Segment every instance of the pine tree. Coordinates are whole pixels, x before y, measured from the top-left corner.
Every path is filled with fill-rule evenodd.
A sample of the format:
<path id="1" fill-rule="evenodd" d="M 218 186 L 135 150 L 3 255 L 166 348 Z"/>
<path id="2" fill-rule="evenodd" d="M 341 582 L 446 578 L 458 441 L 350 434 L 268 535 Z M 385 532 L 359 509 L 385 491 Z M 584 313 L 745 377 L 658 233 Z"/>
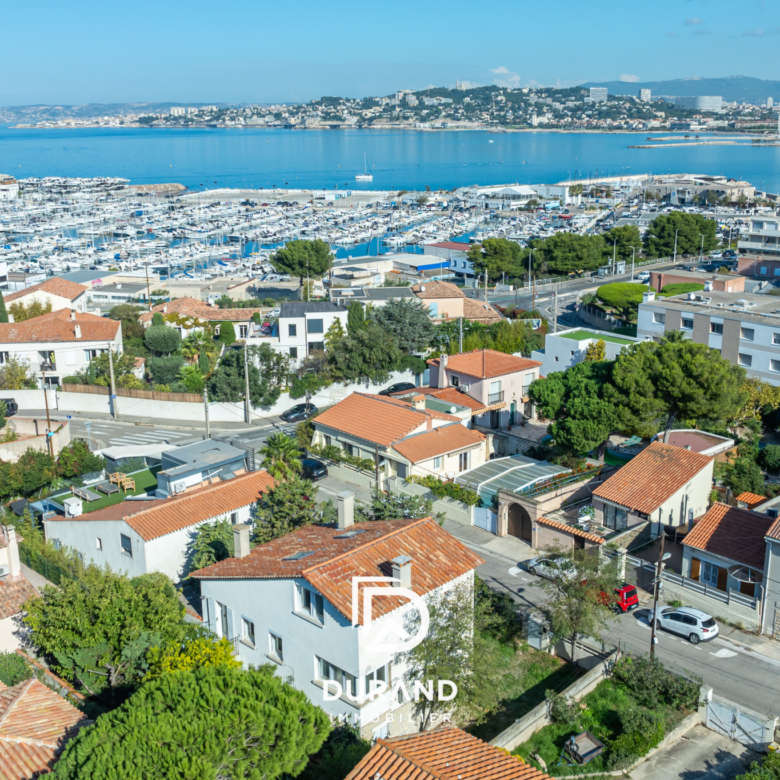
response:
<path id="1" fill-rule="evenodd" d="M 363 307 L 359 302 L 353 301 L 348 308 L 347 331 L 350 336 L 354 336 L 356 333 L 365 329 L 365 315 Z"/>
<path id="2" fill-rule="evenodd" d="M 324 336 L 325 345 L 328 350 L 332 349 L 334 345 L 342 340 L 346 335 L 340 319 L 336 318 L 333 322 Z"/>
<path id="3" fill-rule="evenodd" d="M 202 347 L 199 352 L 198 361 L 198 366 L 201 372 L 204 377 L 210 372 L 210 364 L 206 350 Z"/>

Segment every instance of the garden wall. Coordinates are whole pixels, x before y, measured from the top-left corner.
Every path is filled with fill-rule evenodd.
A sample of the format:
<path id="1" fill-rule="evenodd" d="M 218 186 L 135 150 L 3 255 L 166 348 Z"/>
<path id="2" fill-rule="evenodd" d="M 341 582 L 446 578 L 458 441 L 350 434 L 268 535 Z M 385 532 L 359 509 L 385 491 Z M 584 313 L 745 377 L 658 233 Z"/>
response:
<path id="1" fill-rule="evenodd" d="M 0 443 L 0 461 L 15 462 L 29 449 L 45 452 L 49 451 L 46 439 L 47 419 L 40 419 L 22 418 L 14 416 L 8 419 L 8 427 L 16 431 L 18 435 L 26 437 L 16 441 Z M 71 439 L 70 428 L 67 422 L 62 423 L 52 422 L 53 434 L 51 438 L 53 453 L 56 458 L 62 449 L 70 444 Z"/>

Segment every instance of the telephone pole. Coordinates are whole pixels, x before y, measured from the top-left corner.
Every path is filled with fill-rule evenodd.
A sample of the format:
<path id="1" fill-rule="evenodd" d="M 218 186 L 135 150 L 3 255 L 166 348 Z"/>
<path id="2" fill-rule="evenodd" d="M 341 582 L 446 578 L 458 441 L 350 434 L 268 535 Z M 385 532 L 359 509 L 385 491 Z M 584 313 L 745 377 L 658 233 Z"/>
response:
<path id="1" fill-rule="evenodd" d="M 664 548 L 665 534 L 662 523 L 659 523 L 661 530 L 661 542 L 659 554 L 656 570 L 656 574 L 654 590 L 654 599 L 652 616 L 651 637 L 650 660 L 653 661 L 654 657 L 654 650 L 656 642 L 656 633 L 658 622 L 657 614 L 658 612 L 658 604 L 660 592 L 661 576 L 664 565 L 664 560 L 670 557 L 671 553 L 664 554 Z"/>
<path id="2" fill-rule="evenodd" d="M 148 261 L 145 266 L 146 278 L 147 289 L 148 305 L 148 309 L 151 313 L 152 307 L 152 303 L 151 299 L 150 286 L 148 271 Z"/>
<path id="3" fill-rule="evenodd" d="M 51 439 L 51 425 L 48 398 L 48 391 L 45 379 L 44 371 L 42 368 L 41 373 L 47 420 L 47 429 L 46 436 L 48 448 L 50 456 L 54 459 L 53 447 Z"/>
<path id="4" fill-rule="evenodd" d="M 556 292 L 553 292 L 552 294 L 554 306 L 553 321 L 553 332 L 557 334 L 557 327 L 558 305 L 558 296 Z"/>
<path id="5" fill-rule="evenodd" d="M 210 439 L 210 422 L 209 418 L 208 397 L 207 389 L 208 388 L 204 387 L 203 392 L 203 398 L 205 415 L 206 437 L 208 439 Z"/>
<path id="6" fill-rule="evenodd" d="M 463 319 L 461 316 L 459 319 L 459 355 L 463 350 Z"/>
<path id="7" fill-rule="evenodd" d="M 248 363 L 247 346 L 245 343 L 244 348 L 244 358 L 245 380 L 245 423 L 250 424 L 251 420 L 250 405 L 250 391 L 249 380 Z"/>
<path id="8" fill-rule="evenodd" d="M 119 415 L 115 382 L 113 363 L 111 344 L 109 342 L 108 347 L 109 366 L 110 374 L 110 383 L 111 401 L 112 415 L 115 420 L 119 420 Z"/>

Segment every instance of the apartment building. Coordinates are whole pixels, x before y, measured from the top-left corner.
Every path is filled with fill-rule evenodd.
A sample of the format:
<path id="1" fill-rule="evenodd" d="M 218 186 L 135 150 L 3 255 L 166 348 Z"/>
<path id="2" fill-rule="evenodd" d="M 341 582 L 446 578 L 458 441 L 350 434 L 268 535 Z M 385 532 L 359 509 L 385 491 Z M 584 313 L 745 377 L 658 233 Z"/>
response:
<path id="1" fill-rule="evenodd" d="M 739 256 L 737 271 L 744 276 L 753 276 L 771 279 L 780 278 L 780 217 L 759 217 L 751 219 L 750 227 L 747 233 L 738 243 Z"/>

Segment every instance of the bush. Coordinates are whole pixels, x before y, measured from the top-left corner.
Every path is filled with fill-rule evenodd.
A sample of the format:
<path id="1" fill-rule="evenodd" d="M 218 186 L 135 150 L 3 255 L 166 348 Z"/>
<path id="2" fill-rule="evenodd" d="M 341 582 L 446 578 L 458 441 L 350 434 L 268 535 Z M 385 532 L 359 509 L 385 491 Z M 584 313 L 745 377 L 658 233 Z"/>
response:
<path id="1" fill-rule="evenodd" d="M 563 694 L 561 694 L 552 689 L 546 691 L 545 694 L 548 704 L 550 720 L 554 723 L 567 724 L 574 723 L 580 711 L 580 709 L 576 701 L 571 700 Z"/>
<path id="2" fill-rule="evenodd" d="M 164 326 L 152 326 L 146 330 L 144 338 L 145 343 L 148 349 L 157 354 L 170 354 L 178 350 L 181 345 L 181 336 L 178 330 Z"/>
<path id="3" fill-rule="evenodd" d="M 701 682 L 700 678 L 687 679 L 670 671 L 657 659 L 637 658 L 626 656 L 617 662 L 613 670 L 613 679 L 624 687 L 636 698 L 637 702 L 651 709 L 663 704 L 678 710 L 695 710 L 698 704 Z"/>
<path id="4" fill-rule="evenodd" d="M 220 324 L 220 329 L 219 340 L 226 345 L 232 345 L 236 340 L 236 335 L 234 326 L 232 322 L 224 322 Z"/>
<path id="5" fill-rule="evenodd" d="M 772 473 L 777 473 L 780 469 L 780 445 L 767 445 L 761 452 L 759 458 L 761 465 L 768 471 Z"/>
<path id="6" fill-rule="evenodd" d="M 29 679 L 33 676 L 32 669 L 26 660 L 21 656 L 13 652 L 0 653 L 0 679 L 6 686 L 11 687 L 22 681 Z"/>
<path id="7" fill-rule="evenodd" d="M 408 479 L 412 482 L 422 485 L 430 489 L 433 494 L 438 498 L 447 497 L 460 501 L 470 506 L 474 506 L 478 505 L 480 500 L 476 492 L 462 486 L 453 482 L 445 482 L 439 478 L 430 475 L 423 477 L 412 475 Z"/>
<path id="8" fill-rule="evenodd" d="M 168 385 L 172 384 L 177 381 L 179 373 L 184 364 L 184 358 L 179 355 L 169 355 L 162 357 L 151 357 L 147 362 L 152 381 L 157 385 L 161 384 Z"/>
<path id="9" fill-rule="evenodd" d="M 369 458 L 362 458 L 349 455 L 335 445 L 329 445 L 324 447 L 321 445 L 315 445 L 310 448 L 311 454 L 321 457 L 327 458 L 336 462 L 343 462 L 365 471 L 375 471 L 375 466 L 374 460 Z"/>
<path id="10" fill-rule="evenodd" d="M 667 297 L 684 294 L 692 292 L 704 291 L 704 285 L 700 283 L 688 282 L 690 283 L 678 283 L 668 284 L 663 287 L 659 295 L 662 297 Z"/>

